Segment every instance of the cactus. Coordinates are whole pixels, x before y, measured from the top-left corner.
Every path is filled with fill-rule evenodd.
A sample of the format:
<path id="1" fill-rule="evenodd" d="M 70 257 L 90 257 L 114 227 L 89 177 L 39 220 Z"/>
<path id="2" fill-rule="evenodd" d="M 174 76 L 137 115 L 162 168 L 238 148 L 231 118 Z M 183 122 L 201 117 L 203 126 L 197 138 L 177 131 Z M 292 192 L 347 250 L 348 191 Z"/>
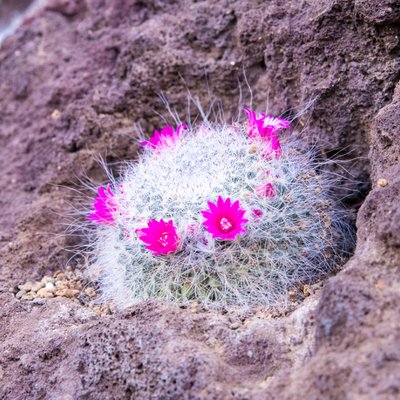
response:
<path id="1" fill-rule="evenodd" d="M 157 298 L 185 305 L 195 301 L 208 308 L 226 308 L 262 306 L 273 306 L 285 301 L 288 291 L 302 284 L 317 282 L 339 267 L 347 255 L 351 238 L 350 230 L 345 220 L 347 212 L 338 205 L 329 194 L 335 180 L 328 174 L 320 171 L 312 153 L 303 154 L 283 130 L 289 128 L 289 121 L 264 115 L 245 109 L 248 119 L 246 123 L 233 125 L 204 123 L 197 127 L 181 124 L 176 130 L 167 126 L 147 141 L 141 143 L 144 149 L 138 160 L 129 164 L 122 176 L 105 189 L 100 187 L 93 209 L 88 218 L 94 228 L 93 267 L 100 271 L 98 277 L 103 299 L 121 308 L 144 300 Z"/>

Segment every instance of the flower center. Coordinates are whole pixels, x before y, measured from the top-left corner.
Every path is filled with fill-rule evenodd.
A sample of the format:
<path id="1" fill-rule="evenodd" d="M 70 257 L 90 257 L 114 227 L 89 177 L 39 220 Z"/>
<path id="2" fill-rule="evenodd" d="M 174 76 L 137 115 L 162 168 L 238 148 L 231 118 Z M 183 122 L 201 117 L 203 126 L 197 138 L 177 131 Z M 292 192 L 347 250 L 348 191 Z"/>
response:
<path id="1" fill-rule="evenodd" d="M 168 232 L 163 232 L 160 236 L 158 240 L 158 243 L 163 247 L 165 247 L 169 244 L 168 241 L 169 236 Z"/>
<path id="2" fill-rule="evenodd" d="M 222 217 L 219 223 L 221 230 L 225 233 L 226 233 L 230 232 L 233 228 L 233 225 L 226 217 Z"/>

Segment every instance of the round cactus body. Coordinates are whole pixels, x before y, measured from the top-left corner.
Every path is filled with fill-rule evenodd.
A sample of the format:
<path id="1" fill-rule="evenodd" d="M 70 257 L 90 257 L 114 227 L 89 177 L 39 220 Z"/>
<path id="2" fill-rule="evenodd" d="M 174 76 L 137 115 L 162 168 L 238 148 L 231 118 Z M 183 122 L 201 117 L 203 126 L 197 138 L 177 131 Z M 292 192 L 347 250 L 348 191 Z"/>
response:
<path id="1" fill-rule="evenodd" d="M 346 213 L 329 197 L 332 181 L 328 175 L 317 170 L 311 154 L 305 154 L 296 149 L 296 144 L 285 139 L 284 129 L 289 129 L 289 121 L 246 110 L 248 121 L 242 125 L 202 125 L 188 129 L 183 123 L 176 128 L 166 127 L 141 145 L 145 148 L 137 161 L 129 164 L 123 176 L 115 182 L 113 187 L 100 188 L 92 211 L 87 218 L 95 225 L 94 265 L 99 269 L 99 284 L 105 301 L 110 301 L 118 307 L 124 307 L 144 300 L 157 298 L 183 304 L 195 301 L 209 308 L 227 308 L 276 305 L 285 300 L 288 291 L 303 284 L 317 282 L 340 265 L 346 252 L 346 223 L 342 220 Z"/>

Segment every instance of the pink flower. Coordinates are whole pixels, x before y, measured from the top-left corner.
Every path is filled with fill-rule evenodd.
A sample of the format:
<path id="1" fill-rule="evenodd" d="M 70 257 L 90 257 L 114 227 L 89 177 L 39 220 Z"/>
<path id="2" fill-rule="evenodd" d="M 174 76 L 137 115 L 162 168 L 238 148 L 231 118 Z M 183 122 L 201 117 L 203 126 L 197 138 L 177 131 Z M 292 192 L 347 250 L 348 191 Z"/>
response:
<path id="1" fill-rule="evenodd" d="M 144 147 L 149 147 L 154 150 L 158 151 L 162 148 L 169 147 L 173 146 L 179 138 L 182 131 L 187 129 L 187 126 L 184 124 L 180 124 L 176 130 L 171 126 L 167 126 L 162 128 L 161 132 L 155 130 L 153 136 L 147 141 L 143 141 L 139 144 Z"/>
<path id="2" fill-rule="evenodd" d="M 200 234 L 200 230 L 198 225 L 191 223 L 193 224 L 189 224 L 187 228 L 187 232 L 190 237 L 195 237 L 199 232 Z"/>
<path id="3" fill-rule="evenodd" d="M 272 136 L 267 139 L 263 139 L 263 141 L 260 147 L 260 151 L 262 156 L 267 159 L 274 158 L 280 158 L 282 154 L 282 150 L 281 147 L 280 142 L 277 136 Z"/>
<path id="4" fill-rule="evenodd" d="M 256 188 L 256 192 L 259 196 L 264 197 L 272 198 L 275 197 L 276 193 L 275 189 L 272 184 L 273 183 L 268 183 L 259 186 Z"/>
<path id="5" fill-rule="evenodd" d="M 177 251 L 179 242 L 179 238 L 172 220 L 166 222 L 162 219 L 159 221 L 153 219 L 148 222 L 148 227 L 136 230 L 136 234 L 137 233 L 140 240 L 147 244 L 146 248 L 151 251 L 152 251 L 154 255 L 168 254 Z"/>
<path id="6" fill-rule="evenodd" d="M 270 116 L 264 116 L 264 117 L 261 128 L 259 131 L 260 136 L 263 137 L 270 137 L 274 136 L 278 134 L 280 130 L 285 129 L 289 129 L 290 127 L 290 121 L 288 120 Z"/>
<path id="7" fill-rule="evenodd" d="M 290 128 L 290 121 L 284 119 L 278 118 L 271 116 L 267 116 L 261 112 L 258 119 L 255 112 L 246 108 L 244 108 L 246 114 L 248 118 L 249 132 L 249 136 L 254 138 L 258 137 L 263 138 L 269 138 L 278 134 L 281 129 L 286 129 Z"/>
<path id="8" fill-rule="evenodd" d="M 229 197 L 225 200 L 220 196 L 219 196 L 216 204 L 208 201 L 209 210 L 200 211 L 206 219 L 203 223 L 207 230 L 207 231 L 211 233 L 213 238 L 218 238 L 226 240 L 234 240 L 238 234 L 247 233 L 243 226 L 249 221 L 243 218 L 245 210 L 240 209 L 239 201 L 235 201 L 232 205 Z"/>
<path id="9" fill-rule="evenodd" d="M 255 221 L 259 221 L 263 215 L 263 211 L 259 209 L 253 209 L 251 214 L 254 220 Z"/>
<path id="10" fill-rule="evenodd" d="M 249 132 L 249 137 L 262 140 L 261 153 L 265 158 L 279 158 L 282 154 L 282 152 L 279 140 L 277 136 L 281 129 L 289 129 L 291 121 L 270 116 L 260 113 L 260 117 L 258 119 L 255 112 L 245 108 L 244 109 L 248 118 Z"/>
<path id="11" fill-rule="evenodd" d="M 114 194 L 111 189 L 109 185 L 107 185 L 107 188 L 101 187 L 98 190 L 98 196 L 95 198 L 93 206 L 93 212 L 88 215 L 87 219 L 93 221 L 97 223 L 112 224 L 115 222 L 113 214 L 117 211 L 117 206 Z"/>

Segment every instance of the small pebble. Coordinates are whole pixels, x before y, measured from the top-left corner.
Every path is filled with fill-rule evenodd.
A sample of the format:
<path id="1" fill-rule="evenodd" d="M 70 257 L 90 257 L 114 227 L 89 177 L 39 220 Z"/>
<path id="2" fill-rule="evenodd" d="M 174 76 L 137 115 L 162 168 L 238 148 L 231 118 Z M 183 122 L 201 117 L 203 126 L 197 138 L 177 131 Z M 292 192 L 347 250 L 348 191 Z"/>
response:
<path id="1" fill-rule="evenodd" d="M 18 288 L 23 291 L 28 292 L 32 290 L 33 283 L 32 282 L 28 282 L 22 285 L 19 285 Z"/>
<path id="2" fill-rule="evenodd" d="M 60 290 L 66 289 L 68 288 L 68 284 L 64 281 L 56 281 L 55 283 L 55 287 Z"/>
<path id="3" fill-rule="evenodd" d="M 83 277 L 83 273 L 79 270 L 76 270 L 75 272 L 75 276 L 80 279 Z"/>
<path id="4" fill-rule="evenodd" d="M 42 282 L 35 282 L 32 286 L 32 291 L 36 292 L 43 288 L 46 285 Z"/>
<path id="5" fill-rule="evenodd" d="M 89 297 L 94 297 L 96 296 L 96 292 L 93 287 L 89 287 L 85 289 L 84 294 Z"/>
<path id="6" fill-rule="evenodd" d="M 375 285 L 376 288 L 380 290 L 384 289 L 385 286 L 383 281 L 382 280 L 378 280 L 376 284 Z"/>
<path id="7" fill-rule="evenodd" d="M 56 296 L 71 298 L 73 298 L 77 296 L 80 292 L 79 290 L 69 289 L 68 288 L 66 289 L 57 290 L 55 293 Z"/>
<path id="8" fill-rule="evenodd" d="M 382 187 L 386 187 L 388 184 L 388 183 L 387 179 L 381 178 L 377 181 L 378 186 Z"/>
<path id="9" fill-rule="evenodd" d="M 57 289 L 56 289 L 55 285 L 51 282 L 47 282 L 45 288 L 47 292 L 51 292 L 52 293 L 56 292 Z"/>
<path id="10" fill-rule="evenodd" d="M 54 297 L 53 293 L 46 290 L 46 288 L 42 288 L 37 292 L 37 296 L 43 298 L 50 298 Z"/>
<path id="11" fill-rule="evenodd" d="M 199 309 L 199 304 L 196 302 L 192 302 L 190 306 L 190 309 L 192 313 L 197 313 Z"/>
<path id="12" fill-rule="evenodd" d="M 229 326 L 231 330 L 232 329 L 235 330 L 239 328 L 241 325 L 239 322 L 235 322 L 233 323 Z"/>
<path id="13" fill-rule="evenodd" d="M 56 111 L 55 109 L 51 115 L 52 119 L 55 120 L 56 120 L 60 119 L 61 115 L 60 111 L 56 109 Z"/>
<path id="14" fill-rule="evenodd" d="M 307 297 L 311 294 L 310 290 L 310 286 L 308 285 L 304 285 L 302 291 L 303 289 L 303 293 L 305 297 Z"/>
<path id="15" fill-rule="evenodd" d="M 21 300 L 32 300 L 37 297 L 37 294 L 33 292 L 28 292 L 30 293 L 26 293 L 22 295 Z"/>
<path id="16" fill-rule="evenodd" d="M 51 283 L 53 284 L 55 283 L 55 279 L 54 278 L 49 276 L 46 276 L 42 278 L 41 282 L 45 284 L 46 285 L 47 283 Z"/>
<path id="17" fill-rule="evenodd" d="M 250 145 L 248 152 L 251 154 L 253 154 L 257 152 L 257 147 L 256 145 L 252 145 L 251 147 Z"/>
<path id="18" fill-rule="evenodd" d="M 55 278 L 58 280 L 64 280 L 66 279 L 66 275 L 63 273 L 59 271 L 55 273 Z"/>
<path id="19" fill-rule="evenodd" d="M 70 299 L 75 302 L 79 302 L 78 298 L 87 283 L 86 279 L 83 278 L 82 272 L 78 270 L 74 271 L 71 266 L 67 266 L 65 273 L 58 270 L 54 275 L 54 277 L 48 276 L 44 276 L 40 281 L 34 282 L 29 281 L 24 284 L 9 289 L 10 292 L 14 293 L 16 298 L 22 300 L 32 300 L 45 302 L 45 299 L 56 297 L 65 297 Z M 115 310 L 110 306 L 101 307 L 97 306 L 95 311 L 105 315 L 112 314 Z M 86 287 L 84 294 L 92 300 L 95 299 L 97 295 L 96 290 L 92 287 Z M 88 307 L 93 308 L 93 306 L 88 304 Z"/>

